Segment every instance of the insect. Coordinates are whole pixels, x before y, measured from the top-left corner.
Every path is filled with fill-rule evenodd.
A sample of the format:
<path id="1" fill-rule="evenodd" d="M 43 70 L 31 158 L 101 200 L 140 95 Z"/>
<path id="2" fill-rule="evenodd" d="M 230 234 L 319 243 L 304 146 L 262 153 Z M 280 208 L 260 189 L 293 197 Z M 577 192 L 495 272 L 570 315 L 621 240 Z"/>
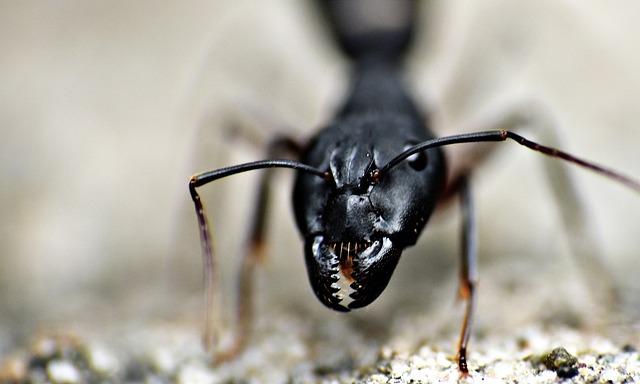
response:
<path id="1" fill-rule="evenodd" d="M 196 189 L 215 180 L 253 170 L 266 169 L 258 191 L 259 202 L 250 235 L 250 243 L 241 266 L 237 326 L 234 342 L 229 349 L 217 353 L 217 361 L 232 358 L 246 345 L 251 315 L 251 275 L 264 243 L 264 215 L 266 211 L 266 188 L 273 168 L 288 168 L 297 172 L 292 197 L 296 224 L 304 239 L 304 255 L 311 287 L 318 299 L 329 308 L 344 312 L 370 305 L 385 289 L 404 249 L 416 243 L 436 205 L 448 197 L 459 195 L 463 206 L 463 236 L 459 293 L 465 302 L 465 311 L 458 347 L 458 368 L 463 375 L 468 374 L 467 353 L 476 296 L 476 256 L 475 224 L 469 174 L 462 173 L 446 181 L 446 160 L 441 147 L 464 143 L 514 141 L 532 150 L 591 170 L 640 192 L 640 184 L 616 172 L 556 149 L 535 143 L 509 130 L 485 131 L 437 138 L 426 124 L 426 119 L 405 88 L 402 77 L 401 60 L 410 43 L 414 28 L 412 2 L 389 2 L 392 8 L 380 14 L 400 16 L 390 24 L 370 24 L 362 12 L 371 6 L 353 2 L 325 1 L 321 5 L 333 25 L 336 38 L 343 50 L 353 60 L 354 74 L 350 94 L 332 122 L 320 131 L 303 148 L 285 137 L 270 144 L 270 159 L 228 167 L 192 176 L 188 184 L 197 214 L 202 245 L 205 277 L 206 307 L 204 344 L 209 349 L 216 345 L 216 264 L 209 227 L 202 202 Z M 298 153 L 299 160 L 284 159 L 287 153 Z"/>

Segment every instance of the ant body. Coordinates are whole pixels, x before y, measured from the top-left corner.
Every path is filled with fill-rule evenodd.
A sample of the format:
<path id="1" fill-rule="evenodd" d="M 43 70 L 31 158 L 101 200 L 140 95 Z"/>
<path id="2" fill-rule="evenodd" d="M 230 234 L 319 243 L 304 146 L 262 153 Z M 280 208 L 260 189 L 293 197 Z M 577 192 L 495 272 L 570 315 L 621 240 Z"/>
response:
<path id="1" fill-rule="evenodd" d="M 401 16 L 392 26 L 371 25 L 345 2 L 328 1 L 320 3 L 333 26 L 333 31 L 344 52 L 354 61 L 354 75 L 351 93 L 331 124 L 323 129 L 302 149 L 286 138 L 272 143 L 269 154 L 275 159 L 247 163 L 195 175 L 190 179 L 189 188 L 196 209 L 202 242 L 207 303 L 205 347 L 215 347 L 214 299 L 216 266 L 205 211 L 196 188 L 224 177 L 257 169 L 288 168 L 295 170 L 297 175 L 293 192 L 293 204 L 297 226 L 304 239 L 304 254 L 311 288 L 323 304 L 336 311 L 348 311 L 369 305 L 384 291 L 404 249 L 415 244 L 437 203 L 458 193 L 461 197 L 464 217 L 459 295 L 465 300 L 466 308 L 458 348 L 458 367 L 463 375 L 468 375 L 467 350 L 476 295 L 476 241 L 470 185 L 466 174 L 461 174 L 452 180 L 446 180 L 446 160 L 440 147 L 461 143 L 513 140 L 528 148 L 591 170 L 640 192 L 640 184 L 617 173 L 559 150 L 538 144 L 508 130 L 487 131 L 436 138 L 425 123 L 426 118 L 415 104 L 403 84 L 400 62 L 411 41 L 414 27 L 412 2 L 393 2 L 394 13 Z M 246 344 L 251 310 L 251 274 L 263 243 L 265 199 L 270 172 L 265 172 L 260 188 L 256 219 L 251 231 L 249 248 L 241 267 L 237 330 L 234 344 L 229 350 L 218 353 L 217 360 L 224 360 L 235 356 Z M 299 152 L 301 161 L 278 159 L 284 152 Z"/>

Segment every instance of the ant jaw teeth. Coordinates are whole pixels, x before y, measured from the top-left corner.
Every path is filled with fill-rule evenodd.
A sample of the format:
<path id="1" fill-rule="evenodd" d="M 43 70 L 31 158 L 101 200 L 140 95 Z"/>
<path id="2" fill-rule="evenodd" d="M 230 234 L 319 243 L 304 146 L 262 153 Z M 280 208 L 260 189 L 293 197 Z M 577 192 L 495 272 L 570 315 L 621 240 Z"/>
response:
<path id="1" fill-rule="evenodd" d="M 357 281 L 353 273 L 357 270 L 357 265 L 359 258 L 374 244 L 371 242 L 365 242 L 361 243 L 355 242 L 342 242 L 338 243 L 332 243 L 327 246 L 337 262 L 334 277 L 336 280 L 331 286 L 337 291 L 333 294 L 339 301 L 339 305 L 350 311 L 350 304 L 356 300 L 352 296 L 357 290 L 363 287 Z"/>
<path id="2" fill-rule="evenodd" d="M 307 268 L 313 290 L 319 300 L 328 307 L 337 311 L 346 312 L 350 310 L 367 306 L 379 296 L 386 286 L 401 254 L 402 248 L 394 247 L 392 240 L 388 237 L 381 237 L 372 242 L 358 241 L 351 241 L 325 242 L 324 235 L 317 235 L 307 240 L 305 253 Z"/>

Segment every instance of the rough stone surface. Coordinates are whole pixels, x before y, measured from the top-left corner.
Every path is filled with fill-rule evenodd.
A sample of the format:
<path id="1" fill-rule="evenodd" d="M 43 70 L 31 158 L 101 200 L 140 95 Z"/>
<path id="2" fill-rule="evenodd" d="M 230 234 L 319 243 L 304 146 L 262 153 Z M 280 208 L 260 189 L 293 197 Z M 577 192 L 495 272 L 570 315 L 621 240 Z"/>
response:
<path id="1" fill-rule="evenodd" d="M 0 367 L 0 382 L 84 383 L 97 382 L 156 383 L 408 383 L 456 382 L 461 378 L 454 359 L 455 334 L 445 332 L 442 337 L 424 341 L 411 336 L 412 332 L 392 337 L 387 343 L 381 343 L 365 339 L 350 325 L 338 321 L 315 331 L 304 319 L 289 315 L 284 315 L 277 319 L 261 322 L 249 348 L 235 360 L 218 366 L 211 366 L 200 346 L 198 330 L 186 324 L 162 324 L 124 335 L 118 342 L 109 342 L 99 333 L 40 335 L 28 346 L 4 357 Z M 463 382 L 508 383 L 545 383 L 564 380 L 577 383 L 627 383 L 640 381 L 640 355 L 633 345 L 617 343 L 596 333 L 564 327 L 547 327 L 532 326 L 517 329 L 511 334 L 491 333 L 472 339 L 470 357 L 470 377 L 462 378 Z M 578 360 L 570 365 L 576 369 L 576 374 L 567 377 L 546 365 L 550 361 L 558 361 L 559 348 L 564 348 L 562 359 L 570 355 Z"/>

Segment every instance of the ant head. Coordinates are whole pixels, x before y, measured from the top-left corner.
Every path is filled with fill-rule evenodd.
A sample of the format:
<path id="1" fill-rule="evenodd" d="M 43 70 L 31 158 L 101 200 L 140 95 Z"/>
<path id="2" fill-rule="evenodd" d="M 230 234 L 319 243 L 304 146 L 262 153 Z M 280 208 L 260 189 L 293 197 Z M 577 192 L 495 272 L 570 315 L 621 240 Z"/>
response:
<path id="1" fill-rule="evenodd" d="M 444 176 L 444 162 L 439 148 L 409 154 L 392 166 L 386 165 L 416 143 L 428 139 L 414 135 L 413 131 L 401 136 L 387 134 L 392 124 L 371 125 L 359 130 L 361 137 L 345 130 L 342 126 L 325 130 L 332 138 L 317 137 L 307 150 L 303 162 L 325 172 L 327 178 L 319 178 L 307 173 L 299 173 L 294 191 L 294 208 L 299 229 L 305 236 L 305 256 L 310 282 L 318 298 L 332 309 L 343 311 L 366 306 L 376 299 L 386 287 L 404 248 L 413 245 L 424 227 L 439 196 Z"/>

